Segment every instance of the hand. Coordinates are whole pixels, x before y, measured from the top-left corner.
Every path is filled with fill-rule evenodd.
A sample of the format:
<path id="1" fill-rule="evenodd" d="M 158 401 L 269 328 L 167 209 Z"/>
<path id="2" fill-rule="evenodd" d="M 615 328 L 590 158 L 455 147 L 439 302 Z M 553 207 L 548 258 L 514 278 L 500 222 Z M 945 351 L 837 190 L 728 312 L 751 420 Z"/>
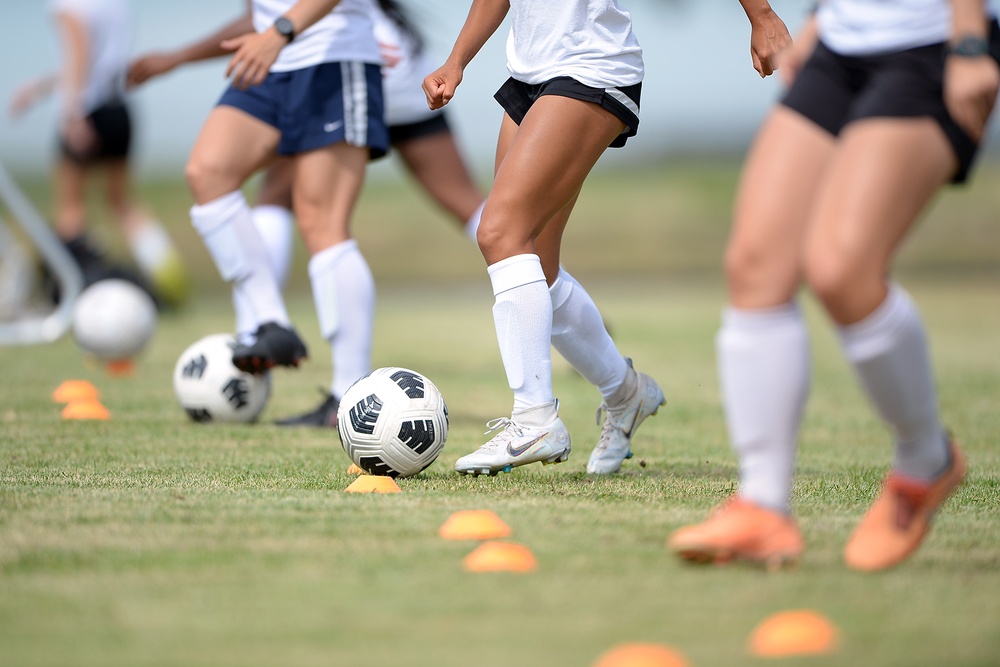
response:
<path id="1" fill-rule="evenodd" d="M 390 69 L 398 65 L 403 59 L 402 51 L 398 45 L 391 44 L 382 42 L 378 42 L 378 46 L 383 65 L 386 69 Z"/>
<path id="2" fill-rule="evenodd" d="M 62 137 L 68 147 L 75 153 L 79 155 L 88 155 L 95 149 L 98 140 L 96 132 L 90 120 L 82 116 L 75 115 L 64 118 L 60 126 Z"/>
<path id="3" fill-rule="evenodd" d="M 772 10 L 766 10 L 751 20 L 752 29 L 751 36 L 751 52 L 754 69 L 759 73 L 762 78 L 768 76 L 778 69 L 780 54 L 792 45 L 792 39 L 783 21 Z"/>
<path id="4" fill-rule="evenodd" d="M 995 103 L 1000 83 L 1000 67 L 994 59 L 988 55 L 972 58 L 950 55 L 946 59 L 944 81 L 944 97 L 946 106 L 953 120 L 977 143 L 983 136 L 987 122 Z"/>
<path id="5" fill-rule="evenodd" d="M 233 86 L 244 89 L 264 81 L 282 48 L 287 44 L 286 38 L 276 32 L 272 27 L 261 33 L 250 33 L 222 42 L 223 48 L 236 51 L 226 68 L 225 77 L 233 76 Z"/>
<path id="6" fill-rule="evenodd" d="M 806 25 L 797 35 L 792 45 L 778 55 L 778 69 L 782 84 L 789 89 L 802 68 L 815 50 L 818 42 L 818 36 L 814 20 L 810 20 Z"/>
<path id="7" fill-rule="evenodd" d="M 463 72 L 462 68 L 447 64 L 425 77 L 422 86 L 430 109 L 435 110 L 444 107 L 454 97 L 456 89 L 463 79 Z"/>
<path id="8" fill-rule="evenodd" d="M 32 82 L 23 85 L 16 90 L 13 95 L 9 107 L 9 113 L 12 118 L 16 118 L 20 116 L 37 103 L 41 96 L 36 83 Z"/>
<path id="9" fill-rule="evenodd" d="M 177 59 L 171 54 L 153 53 L 136 59 L 130 63 L 127 76 L 127 86 L 132 87 L 137 86 L 153 78 L 169 72 L 176 68 L 178 64 Z"/>

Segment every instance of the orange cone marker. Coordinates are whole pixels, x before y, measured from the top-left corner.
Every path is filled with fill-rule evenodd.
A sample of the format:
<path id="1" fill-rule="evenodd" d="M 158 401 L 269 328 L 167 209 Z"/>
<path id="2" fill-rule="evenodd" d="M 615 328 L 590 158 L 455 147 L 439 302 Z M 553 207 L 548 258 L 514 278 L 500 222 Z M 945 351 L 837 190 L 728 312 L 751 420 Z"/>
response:
<path id="1" fill-rule="evenodd" d="M 525 545 L 509 542 L 484 542 L 463 560 L 465 569 L 471 572 L 501 572 L 501 571 L 522 573 L 534 571 L 537 567 L 537 562 L 532 552 Z"/>
<path id="2" fill-rule="evenodd" d="M 106 367 L 108 374 L 113 377 L 122 377 L 133 376 L 135 369 L 135 363 L 130 359 L 124 359 L 122 360 L 113 360 L 107 362 Z"/>
<path id="3" fill-rule="evenodd" d="M 355 493 L 397 493 L 402 491 L 393 478 L 385 476 L 361 475 L 345 489 L 346 492 Z"/>
<path id="4" fill-rule="evenodd" d="M 352 463 L 346 470 L 347 474 L 356 475 L 361 475 L 368 474 L 364 470 L 357 466 L 356 464 Z"/>
<path id="5" fill-rule="evenodd" d="M 110 420 L 110 414 L 106 407 L 101 404 L 98 400 L 94 399 L 71 402 L 63 408 L 61 415 L 64 420 Z"/>
<path id="6" fill-rule="evenodd" d="M 689 667 L 689 662 L 681 655 L 667 646 L 647 643 L 625 643 L 614 647 L 600 656 L 594 667 Z"/>
<path id="7" fill-rule="evenodd" d="M 69 403 L 80 400 L 99 400 L 99 392 L 93 384 L 85 380 L 66 380 L 59 385 L 53 392 L 51 397 L 54 402 L 61 403 Z"/>
<path id="8" fill-rule="evenodd" d="M 754 655 L 762 657 L 779 657 L 830 654 L 839 647 L 839 631 L 826 617 L 817 612 L 809 610 L 791 610 L 774 614 L 768 617 L 758 625 L 749 638 L 749 651 Z"/>
<path id="9" fill-rule="evenodd" d="M 439 536 L 445 539 L 456 540 L 484 540 L 510 537 L 512 529 L 493 512 L 489 510 L 465 510 L 453 513 L 439 529 Z"/>

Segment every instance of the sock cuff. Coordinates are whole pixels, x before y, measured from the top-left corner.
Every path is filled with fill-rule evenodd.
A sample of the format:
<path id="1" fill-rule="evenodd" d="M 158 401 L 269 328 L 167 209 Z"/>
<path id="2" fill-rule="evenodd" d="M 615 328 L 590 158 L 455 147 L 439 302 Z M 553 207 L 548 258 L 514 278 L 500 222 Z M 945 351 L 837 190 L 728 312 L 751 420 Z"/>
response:
<path id="1" fill-rule="evenodd" d="M 320 251 L 311 257 L 308 263 L 308 272 L 311 279 L 315 279 L 325 273 L 329 271 L 345 256 L 353 251 L 358 251 L 357 241 L 353 239 L 350 239 Z"/>
<path id="2" fill-rule="evenodd" d="M 561 267 L 559 272 L 549 289 L 552 301 L 553 311 L 557 310 L 568 301 L 572 293 L 575 282 L 572 276 Z"/>
<path id="3" fill-rule="evenodd" d="M 540 281 L 545 283 L 545 277 L 539 257 L 535 254 L 520 254 L 502 260 L 487 267 L 493 289 L 494 296 L 518 287 Z"/>
<path id="4" fill-rule="evenodd" d="M 776 328 L 786 325 L 799 325 L 803 319 L 801 309 L 795 300 L 774 307 L 757 309 L 741 309 L 730 306 L 723 310 L 722 318 L 723 326 L 734 330 L 751 331 Z"/>
<path id="5" fill-rule="evenodd" d="M 250 209 L 241 190 L 237 190 L 200 205 L 193 206 L 190 211 L 193 226 L 201 235 L 209 235 L 218 227 L 232 219 L 241 208 Z"/>
<path id="6" fill-rule="evenodd" d="M 870 314 L 860 321 L 850 325 L 838 327 L 839 338 L 846 355 L 850 361 L 861 362 L 883 354 L 895 344 L 898 331 L 917 316 L 916 306 L 906 291 L 896 283 L 889 285 L 886 297 L 880 305 Z"/>

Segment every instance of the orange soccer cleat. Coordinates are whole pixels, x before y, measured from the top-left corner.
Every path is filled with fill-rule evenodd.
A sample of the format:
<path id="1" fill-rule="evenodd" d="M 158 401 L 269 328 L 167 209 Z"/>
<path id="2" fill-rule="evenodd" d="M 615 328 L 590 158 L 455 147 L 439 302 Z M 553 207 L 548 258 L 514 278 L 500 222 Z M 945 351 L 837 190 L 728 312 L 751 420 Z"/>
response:
<path id="1" fill-rule="evenodd" d="M 713 512 L 709 519 L 700 524 L 685 527 L 673 532 L 668 541 L 668 548 L 685 560 L 700 563 L 725 564 L 735 560 L 742 560 L 763 565 L 770 570 L 794 564 L 802 554 L 804 547 L 799 529 L 791 517 L 733 496 Z"/>
<path id="2" fill-rule="evenodd" d="M 928 531 L 934 514 L 943 503 L 962 482 L 966 472 L 966 460 L 957 443 L 950 441 L 951 466 L 933 481 L 927 482 L 910 478 L 895 472 L 889 474 L 876 501 L 859 523 L 846 545 L 844 555 L 846 564 L 852 569 L 869 572 L 889 568 L 901 562 L 918 548 Z"/>

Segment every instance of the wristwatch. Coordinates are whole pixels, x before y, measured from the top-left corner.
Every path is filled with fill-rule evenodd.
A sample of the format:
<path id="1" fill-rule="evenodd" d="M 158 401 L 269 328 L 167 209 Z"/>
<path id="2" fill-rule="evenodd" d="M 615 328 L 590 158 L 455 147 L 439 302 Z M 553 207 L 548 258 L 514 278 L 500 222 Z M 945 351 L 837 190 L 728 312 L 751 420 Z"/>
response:
<path id="1" fill-rule="evenodd" d="M 281 16 L 274 22 L 273 26 L 277 33 L 286 38 L 287 42 L 290 42 L 294 39 L 295 35 L 294 27 L 291 21 L 285 16 Z"/>
<path id="2" fill-rule="evenodd" d="M 984 38 L 976 36 L 965 36 L 954 42 L 949 43 L 946 48 L 947 54 L 965 58 L 974 58 L 990 54 L 990 44 L 988 40 Z"/>

